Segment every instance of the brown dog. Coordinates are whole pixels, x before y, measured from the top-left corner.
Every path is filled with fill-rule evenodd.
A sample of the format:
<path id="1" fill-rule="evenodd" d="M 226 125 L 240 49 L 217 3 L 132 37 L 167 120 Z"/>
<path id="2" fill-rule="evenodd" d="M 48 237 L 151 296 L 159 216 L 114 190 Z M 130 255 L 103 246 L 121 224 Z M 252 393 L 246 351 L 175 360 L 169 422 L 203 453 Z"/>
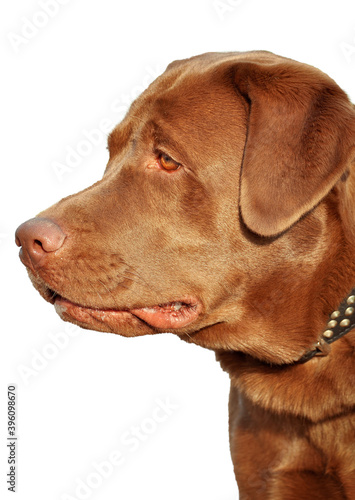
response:
<path id="1" fill-rule="evenodd" d="M 54 305 L 61 318 L 86 328 L 132 336 L 170 331 L 185 340 L 216 351 L 218 359 L 231 378 L 230 417 L 231 449 L 241 500 L 316 499 L 355 499 L 355 335 L 354 292 L 350 292 L 355 285 L 355 112 L 345 93 L 329 77 L 312 67 L 265 52 L 209 54 L 174 63 L 134 102 L 127 116 L 109 136 L 110 157 L 103 179 L 82 192 L 64 199 L 17 229 L 17 243 L 22 246 L 20 255 L 37 290 Z"/>

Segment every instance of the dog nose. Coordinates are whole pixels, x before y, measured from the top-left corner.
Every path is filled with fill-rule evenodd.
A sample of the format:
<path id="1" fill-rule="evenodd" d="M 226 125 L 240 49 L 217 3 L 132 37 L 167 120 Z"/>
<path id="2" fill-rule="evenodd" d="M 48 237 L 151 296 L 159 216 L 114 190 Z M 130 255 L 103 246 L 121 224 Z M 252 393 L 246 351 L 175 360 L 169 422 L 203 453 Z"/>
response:
<path id="1" fill-rule="evenodd" d="M 20 225 L 16 231 L 15 238 L 16 243 L 20 248 L 20 258 L 24 265 L 33 269 L 37 267 L 44 256 L 61 248 L 66 237 L 66 236 L 62 230 L 57 224 L 50 220 L 45 218 L 33 218 Z"/>

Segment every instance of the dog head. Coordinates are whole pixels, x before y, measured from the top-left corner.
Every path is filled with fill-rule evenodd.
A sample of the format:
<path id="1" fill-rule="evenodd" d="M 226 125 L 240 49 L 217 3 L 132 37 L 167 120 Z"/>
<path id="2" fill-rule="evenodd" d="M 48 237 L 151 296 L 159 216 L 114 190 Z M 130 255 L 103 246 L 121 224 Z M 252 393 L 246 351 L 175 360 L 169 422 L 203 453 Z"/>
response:
<path id="1" fill-rule="evenodd" d="M 20 227 L 16 233 L 22 260 L 27 267 L 33 283 L 47 301 L 54 303 L 62 318 L 88 328 L 131 336 L 168 331 L 208 348 L 241 350 L 264 360 L 280 363 L 297 360 L 316 339 L 329 311 L 349 288 L 344 263 L 353 248 L 354 226 L 354 201 L 355 112 L 345 93 L 327 76 L 315 68 L 265 52 L 208 54 L 173 63 L 132 105 L 126 117 L 110 134 L 108 142 L 110 157 L 102 180 L 83 191 L 60 201 Z M 340 275 L 342 284 L 324 299 L 321 290 L 337 281 Z"/>

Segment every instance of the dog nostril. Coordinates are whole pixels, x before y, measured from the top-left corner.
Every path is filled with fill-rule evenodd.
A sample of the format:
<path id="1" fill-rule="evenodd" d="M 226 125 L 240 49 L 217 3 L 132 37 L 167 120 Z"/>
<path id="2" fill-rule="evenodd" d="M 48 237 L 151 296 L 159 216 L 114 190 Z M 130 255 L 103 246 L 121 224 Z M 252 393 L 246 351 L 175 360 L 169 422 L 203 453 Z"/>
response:
<path id="1" fill-rule="evenodd" d="M 35 238 L 34 243 L 42 248 L 43 248 L 42 243 L 40 240 L 36 239 Z"/>

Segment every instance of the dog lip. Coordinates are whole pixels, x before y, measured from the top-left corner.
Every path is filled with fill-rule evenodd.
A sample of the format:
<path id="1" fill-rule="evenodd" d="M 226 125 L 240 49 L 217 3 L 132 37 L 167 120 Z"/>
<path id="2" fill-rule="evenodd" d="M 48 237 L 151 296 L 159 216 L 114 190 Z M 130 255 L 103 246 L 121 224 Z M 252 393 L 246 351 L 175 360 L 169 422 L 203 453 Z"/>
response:
<path id="1" fill-rule="evenodd" d="M 73 302 L 59 295 L 55 295 L 52 301 L 58 314 L 62 317 L 70 317 L 84 323 L 90 323 L 92 319 L 100 321 L 102 323 L 115 321 L 116 320 L 121 323 L 124 318 L 135 317 L 139 320 L 143 321 L 151 327 L 163 329 L 169 328 L 176 329 L 184 327 L 196 320 L 201 312 L 202 306 L 200 302 L 196 299 L 191 297 L 150 306 L 120 309 L 108 308 L 101 308 L 84 306 Z"/>
<path id="2" fill-rule="evenodd" d="M 160 304 L 156 306 L 133 309 L 130 312 L 137 317 L 152 326 L 158 328 L 171 328 L 173 329 L 182 328 L 188 325 L 197 319 L 201 312 L 202 307 L 199 301 L 190 297 L 181 300 L 173 301 L 164 304 Z"/>

